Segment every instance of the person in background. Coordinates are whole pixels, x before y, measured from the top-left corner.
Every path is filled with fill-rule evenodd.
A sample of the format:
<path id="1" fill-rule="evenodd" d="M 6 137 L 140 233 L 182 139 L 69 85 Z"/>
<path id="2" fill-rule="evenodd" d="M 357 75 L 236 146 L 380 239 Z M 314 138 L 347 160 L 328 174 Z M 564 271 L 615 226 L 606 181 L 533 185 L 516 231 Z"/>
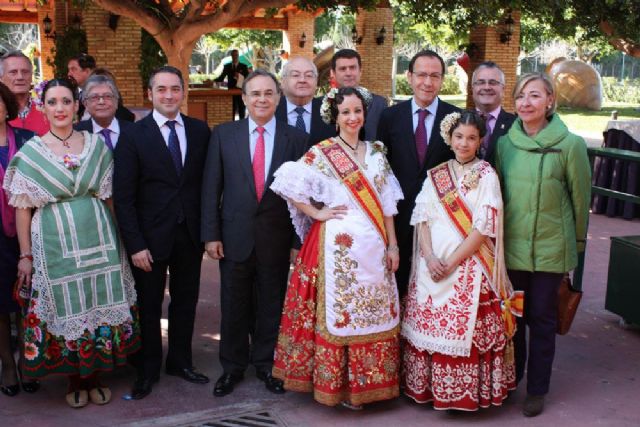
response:
<path id="1" fill-rule="evenodd" d="M 495 165 L 495 151 L 496 143 L 499 137 L 507 133 L 515 119 L 515 115 L 508 112 L 502 108 L 502 104 L 504 95 L 505 81 L 504 73 L 498 65 L 490 61 L 486 61 L 477 66 L 472 75 L 472 94 L 474 103 L 477 111 L 485 121 L 487 131 L 481 142 L 480 151 L 480 158 L 488 161 L 491 165 Z"/>
<path id="2" fill-rule="evenodd" d="M 242 82 L 246 78 L 249 73 L 249 67 L 245 64 L 239 61 L 239 53 L 237 49 L 233 49 L 230 53 L 232 60 L 231 62 L 224 65 L 222 73 L 213 81 L 218 82 L 222 82 L 227 77 L 227 89 L 234 89 L 243 86 L 237 82 Z M 245 106 L 241 95 L 234 95 L 232 100 L 233 104 L 233 116 L 238 115 L 238 119 L 244 119 L 245 115 Z"/>
<path id="3" fill-rule="evenodd" d="M 15 208 L 9 205 L 9 198 L 2 187 L 2 183 L 9 163 L 26 141 L 33 137 L 34 133 L 26 129 L 13 128 L 8 122 L 17 118 L 18 106 L 15 96 L 6 85 L 0 82 L 0 360 L 2 364 L 2 376 L 0 380 L 0 392 L 8 396 L 15 396 L 20 390 L 19 376 L 11 346 L 11 314 L 15 313 L 18 332 L 22 330 L 20 308 L 14 299 L 12 292 L 17 273 L 17 267 L 20 253 L 16 234 L 15 215 Z M 35 392 L 39 384 L 25 381 L 21 384 L 26 392 Z"/>
<path id="4" fill-rule="evenodd" d="M 117 108 L 115 113 L 115 117 L 120 121 L 134 122 L 136 121 L 136 117 L 134 113 L 124 106 L 121 94 L 117 86 L 117 81 L 114 75 L 107 68 L 101 67 L 96 67 L 92 72 L 91 76 L 105 76 L 112 80 L 115 86 L 118 93 L 118 101 Z"/>
<path id="5" fill-rule="evenodd" d="M 527 396 L 524 403 L 523 414 L 530 417 L 540 414 L 544 408 L 544 397 L 548 393 L 554 357 L 557 320 L 558 289 L 565 273 L 575 268 L 578 262 L 578 253 L 585 250 L 591 187 L 591 174 L 585 141 L 579 136 L 572 134 L 556 112 L 556 98 L 553 84 L 547 74 L 531 73 L 520 77 L 513 91 L 517 118 L 506 135 L 498 140 L 496 166 L 502 185 L 505 210 L 505 254 L 509 277 L 515 289 L 525 291 L 524 317 L 518 319 L 515 338 L 516 380 L 521 381 L 527 368 Z M 527 347 L 527 328 L 529 340 Z"/>
<path id="6" fill-rule="evenodd" d="M 77 123 L 74 128 L 79 131 L 85 130 L 91 133 L 100 133 L 104 142 L 112 151 L 115 148 L 122 133 L 130 129 L 132 125 L 130 122 L 116 118 L 116 106 L 119 104 L 120 96 L 113 80 L 104 75 L 92 75 L 86 80 L 82 94 L 82 102 L 85 106 L 90 118 Z"/>
<path id="7" fill-rule="evenodd" d="M 85 53 L 81 53 L 73 57 L 68 61 L 67 68 L 67 75 L 68 79 L 76 83 L 80 91 L 79 98 L 82 99 L 82 93 L 83 87 L 86 81 L 96 67 L 96 62 L 94 57 Z M 89 119 L 88 114 L 85 114 L 85 106 L 81 103 L 78 110 L 78 121 Z"/>
<path id="8" fill-rule="evenodd" d="M 6 52 L 0 59 L 0 82 L 4 83 L 14 94 L 18 103 L 19 108 L 17 117 L 9 122 L 10 125 L 15 128 L 22 128 L 30 130 L 41 136 L 48 132 L 49 128 L 49 124 L 44 114 L 37 109 L 37 101 L 31 98 L 31 87 L 33 75 L 33 66 L 30 59 L 21 52 L 16 50 Z"/>

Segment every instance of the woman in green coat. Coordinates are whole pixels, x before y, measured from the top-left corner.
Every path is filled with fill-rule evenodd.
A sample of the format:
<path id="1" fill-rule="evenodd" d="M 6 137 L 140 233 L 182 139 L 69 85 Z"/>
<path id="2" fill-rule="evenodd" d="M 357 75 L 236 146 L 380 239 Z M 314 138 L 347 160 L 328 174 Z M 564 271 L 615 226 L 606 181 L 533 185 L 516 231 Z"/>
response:
<path id="1" fill-rule="evenodd" d="M 555 112 L 555 94 L 553 85 L 548 76 L 540 73 L 531 73 L 521 77 L 515 86 L 513 94 L 518 117 L 509 132 L 498 141 L 496 164 L 502 183 L 505 210 L 504 233 L 505 255 L 509 276 L 515 289 L 525 291 L 525 312 L 523 317 L 518 319 L 518 329 L 514 338 L 517 380 L 522 379 L 527 366 L 527 395 L 523 410 L 524 416 L 535 416 L 543 411 L 544 397 L 548 391 L 554 354 L 557 317 L 557 293 L 564 274 L 577 266 L 577 253 L 585 248 L 590 196 L 591 178 L 586 146 L 582 138 L 569 132 L 566 126 Z M 529 327 L 529 347 L 527 352 L 526 327 Z"/>

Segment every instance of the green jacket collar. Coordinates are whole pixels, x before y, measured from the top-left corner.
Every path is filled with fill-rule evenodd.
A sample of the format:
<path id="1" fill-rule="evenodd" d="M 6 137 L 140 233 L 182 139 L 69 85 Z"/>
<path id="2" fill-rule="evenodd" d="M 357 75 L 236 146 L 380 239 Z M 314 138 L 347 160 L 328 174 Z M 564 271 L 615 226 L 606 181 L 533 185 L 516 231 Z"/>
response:
<path id="1" fill-rule="evenodd" d="M 538 134 L 533 137 L 528 136 L 524 130 L 521 118 L 518 117 L 510 129 L 508 133 L 509 138 L 515 147 L 523 150 L 532 151 L 541 148 L 545 149 L 553 147 L 559 143 L 569 134 L 569 130 L 557 114 L 554 113 L 546 127 L 541 130 Z"/>

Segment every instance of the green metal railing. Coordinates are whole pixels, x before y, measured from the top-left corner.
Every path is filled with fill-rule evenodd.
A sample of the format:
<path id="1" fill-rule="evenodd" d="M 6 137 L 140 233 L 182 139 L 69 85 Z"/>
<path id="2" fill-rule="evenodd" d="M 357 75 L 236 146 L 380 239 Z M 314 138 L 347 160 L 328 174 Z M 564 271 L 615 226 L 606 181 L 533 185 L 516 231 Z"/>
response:
<path id="1" fill-rule="evenodd" d="M 602 157 L 635 162 L 640 163 L 640 152 L 613 148 L 588 148 L 588 152 L 592 173 L 594 169 L 595 157 Z M 633 203 L 640 204 L 640 196 L 608 189 L 594 185 L 592 185 L 591 194 L 596 194 L 606 196 Z M 584 259 L 586 248 L 585 251 L 578 254 L 578 264 L 573 273 L 573 288 L 577 290 L 582 290 L 582 281 L 584 266 Z"/>

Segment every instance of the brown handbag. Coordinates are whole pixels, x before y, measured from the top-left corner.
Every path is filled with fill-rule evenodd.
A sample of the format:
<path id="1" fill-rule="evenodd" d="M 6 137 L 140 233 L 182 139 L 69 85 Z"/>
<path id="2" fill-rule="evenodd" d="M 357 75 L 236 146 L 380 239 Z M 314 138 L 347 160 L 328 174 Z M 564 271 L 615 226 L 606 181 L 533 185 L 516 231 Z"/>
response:
<path id="1" fill-rule="evenodd" d="M 582 291 L 577 290 L 572 287 L 571 280 L 568 273 L 565 273 L 559 288 L 558 293 L 557 320 L 557 334 L 564 335 L 568 333 L 576 313 L 577 309 L 582 297 Z"/>

